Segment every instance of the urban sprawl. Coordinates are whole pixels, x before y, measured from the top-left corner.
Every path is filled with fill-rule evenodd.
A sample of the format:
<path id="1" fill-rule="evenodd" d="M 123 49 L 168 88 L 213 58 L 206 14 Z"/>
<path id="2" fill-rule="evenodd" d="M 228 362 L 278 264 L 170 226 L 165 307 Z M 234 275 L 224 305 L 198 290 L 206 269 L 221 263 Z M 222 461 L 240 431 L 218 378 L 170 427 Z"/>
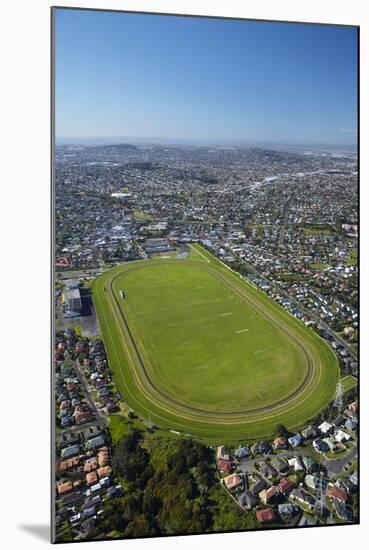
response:
<path id="1" fill-rule="evenodd" d="M 56 536 L 58 541 L 145 536 L 273 527 L 345 523 L 357 521 L 358 325 L 358 181 L 356 153 L 343 149 L 212 147 L 116 144 L 94 146 L 66 145 L 55 148 L 55 366 L 56 468 Z M 291 433 L 280 424 L 274 439 L 231 446 L 221 445 L 211 448 L 195 440 L 184 439 L 176 431 L 159 428 L 130 409 L 114 384 L 91 296 L 91 283 L 96 276 L 117 264 L 159 256 L 187 257 L 190 243 L 200 243 L 232 269 L 244 276 L 330 344 L 340 362 L 341 376 L 334 400 L 299 433 Z"/>

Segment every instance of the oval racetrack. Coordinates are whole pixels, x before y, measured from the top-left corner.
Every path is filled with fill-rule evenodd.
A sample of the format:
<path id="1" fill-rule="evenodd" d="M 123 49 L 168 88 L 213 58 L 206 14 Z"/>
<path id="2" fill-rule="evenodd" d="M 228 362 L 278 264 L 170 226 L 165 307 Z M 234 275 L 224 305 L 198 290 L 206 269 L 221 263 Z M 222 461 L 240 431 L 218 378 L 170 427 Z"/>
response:
<path id="1" fill-rule="evenodd" d="M 337 359 L 325 342 L 262 292 L 223 264 L 198 245 L 192 245 L 193 251 L 188 259 L 164 258 L 128 263 L 109 270 L 95 280 L 93 286 L 93 297 L 114 380 L 123 398 L 132 409 L 155 424 L 200 437 L 212 442 L 243 441 L 271 437 L 276 431 L 276 425 L 282 423 L 292 430 L 300 428 L 332 399 L 339 374 Z"/>

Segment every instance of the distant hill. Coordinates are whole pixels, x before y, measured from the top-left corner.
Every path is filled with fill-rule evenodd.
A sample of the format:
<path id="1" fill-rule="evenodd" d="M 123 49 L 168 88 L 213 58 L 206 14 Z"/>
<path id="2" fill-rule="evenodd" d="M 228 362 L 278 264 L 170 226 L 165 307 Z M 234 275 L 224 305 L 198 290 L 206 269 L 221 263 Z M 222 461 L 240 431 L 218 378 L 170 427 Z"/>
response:
<path id="1" fill-rule="evenodd" d="M 88 148 L 90 152 L 93 151 L 93 152 L 102 153 L 111 153 L 111 154 L 123 152 L 132 150 L 136 150 L 139 149 L 135 146 L 131 144 L 122 143 L 120 144 L 98 145 L 90 146 Z"/>

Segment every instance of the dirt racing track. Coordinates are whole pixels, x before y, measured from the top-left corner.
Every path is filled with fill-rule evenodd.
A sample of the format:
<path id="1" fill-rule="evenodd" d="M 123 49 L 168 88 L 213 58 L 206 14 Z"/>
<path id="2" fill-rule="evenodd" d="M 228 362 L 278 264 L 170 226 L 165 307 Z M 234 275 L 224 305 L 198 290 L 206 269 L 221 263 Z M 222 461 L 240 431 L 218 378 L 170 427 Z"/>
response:
<path id="1" fill-rule="evenodd" d="M 93 296 L 101 330 L 115 382 L 126 403 L 141 416 L 159 426 L 202 438 L 212 442 L 250 441 L 273 436 L 277 423 L 282 423 L 290 429 L 300 429 L 332 399 L 339 374 L 336 357 L 324 341 L 291 315 L 276 304 L 266 295 L 229 269 L 203 249 L 198 247 L 199 259 L 174 259 L 148 260 L 126 264 L 109 270 L 95 280 L 93 286 Z M 152 355 L 144 344 L 134 316 L 119 294 L 119 287 L 128 275 L 144 281 L 145 274 L 154 270 L 176 270 L 176 277 L 182 267 L 198 270 L 221 283 L 229 293 L 233 293 L 261 318 L 270 323 L 287 339 L 299 358 L 299 378 L 287 394 L 276 392 L 273 401 L 238 405 L 237 386 L 228 404 L 219 408 L 188 401 L 180 391 L 176 391 L 157 376 Z M 204 392 L 206 392 L 206 377 L 210 373 L 204 373 Z"/>

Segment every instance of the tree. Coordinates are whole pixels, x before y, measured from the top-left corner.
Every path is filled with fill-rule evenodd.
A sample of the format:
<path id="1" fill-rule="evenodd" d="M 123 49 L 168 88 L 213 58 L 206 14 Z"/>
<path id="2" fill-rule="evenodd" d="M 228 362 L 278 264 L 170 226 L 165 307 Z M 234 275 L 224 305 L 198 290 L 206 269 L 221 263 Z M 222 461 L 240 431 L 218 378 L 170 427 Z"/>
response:
<path id="1" fill-rule="evenodd" d="M 148 452 L 142 447 L 139 444 L 142 438 L 142 433 L 138 430 L 134 430 L 123 437 L 114 449 L 112 462 L 114 470 L 119 475 L 121 475 L 129 481 L 135 481 L 141 488 L 152 475 L 152 471 L 149 465 L 149 460 L 150 458 Z"/>
<path id="2" fill-rule="evenodd" d="M 128 525 L 124 533 L 125 537 L 142 537 L 151 536 L 155 534 L 155 530 L 150 524 L 148 520 L 143 515 L 139 515 L 134 518 Z"/>
<path id="3" fill-rule="evenodd" d="M 282 424 L 277 424 L 276 427 L 276 431 L 280 437 L 287 437 L 289 436 L 289 432 L 286 427 Z"/>
<path id="4" fill-rule="evenodd" d="M 144 493 L 142 508 L 144 513 L 146 517 L 152 517 L 157 515 L 162 505 L 161 499 L 149 491 L 145 491 L 145 495 Z"/>

